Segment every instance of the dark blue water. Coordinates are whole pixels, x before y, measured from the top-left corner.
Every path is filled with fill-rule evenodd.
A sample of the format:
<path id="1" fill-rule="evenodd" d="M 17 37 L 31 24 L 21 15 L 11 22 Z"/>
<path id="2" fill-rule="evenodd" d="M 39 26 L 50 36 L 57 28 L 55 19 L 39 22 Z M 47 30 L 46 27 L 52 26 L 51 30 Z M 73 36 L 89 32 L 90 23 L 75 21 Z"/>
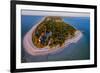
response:
<path id="1" fill-rule="evenodd" d="M 85 60 L 90 59 L 90 44 L 89 46 L 90 42 L 90 18 L 88 17 L 62 17 L 64 21 L 65 22 L 73 26 L 78 30 L 82 31 L 83 35 L 83 36 L 77 43 L 71 44 L 66 48 L 62 50 L 62 51 L 55 54 L 50 54 L 43 56 L 34 56 L 30 55 L 26 52 L 24 50 L 23 46 L 20 47 L 22 47 L 21 58 L 22 62 L 35 62 L 50 61 L 60 61 L 67 60 L 65 61 L 70 60 Z M 30 16 L 22 15 L 21 18 L 21 25 L 22 23 L 21 28 L 21 37 L 23 41 L 23 38 L 26 33 L 27 32 L 38 22 L 44 17 L 42 16 Z"/>

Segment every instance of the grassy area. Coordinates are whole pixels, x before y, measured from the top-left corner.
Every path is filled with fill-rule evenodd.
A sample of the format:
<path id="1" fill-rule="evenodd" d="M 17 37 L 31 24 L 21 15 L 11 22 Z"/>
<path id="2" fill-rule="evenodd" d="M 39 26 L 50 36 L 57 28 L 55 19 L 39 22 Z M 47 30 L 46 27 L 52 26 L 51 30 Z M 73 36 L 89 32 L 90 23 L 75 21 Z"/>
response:
<path id="1" fill-rule="evenodd" d="M 32 39 L 35 46 L 36 44 L 36 47 L 41 48 L 45 47 L 45 46 L 49 45 L 50 48 L 51 46 L 51 48 L 58 45 L 62 46 L 62 45 L 65 41 L 66 40 L 73 37 L 74 36 L 74 32 L 77 30 L 75 28 L 64 22 L 63 21 L 60 17 L 55 17 L 51 16 L 53 17 L 46 17 L 44 21 L 40 23 L 38 27 L 36 28 L 35 33 L 36 34 L 32 35 Z M 52 35 L 47 38 L 47 36 L 45 41 L 43 44 L 39 41 L 41 41 L 40 38 L 41 37 L 42 37 L 46 36 L 46 32 L 52 32 Z M 50 44 L 47 43 L 51 42 L 50 43 Z"/>

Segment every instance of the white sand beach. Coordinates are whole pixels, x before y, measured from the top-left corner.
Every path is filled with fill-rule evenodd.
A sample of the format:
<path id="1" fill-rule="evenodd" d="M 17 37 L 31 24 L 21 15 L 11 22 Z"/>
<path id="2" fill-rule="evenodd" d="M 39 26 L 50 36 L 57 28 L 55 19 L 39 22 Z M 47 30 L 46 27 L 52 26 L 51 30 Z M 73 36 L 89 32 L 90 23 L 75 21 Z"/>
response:
<path id="1" fill-rule="evenodd" d="M 64 50 L 62 49 L 66 47 L 70 44 L 73 43 L 77 43 L 80 39 L 82 36 L 82 31 L 81 33 L 78 29 L 75 33 L 75 36 L 73 38 L 66 40 L 63 46 L 62 47 L 58 46 L 57 46 L 53 48 L 52 49 L 48 48 L 48 46 L 44 48 L 38 48 L 33 44 L 32 39 L 32 34 L 33 32 L 36 28 L 45 18 L 45 16 L 41 21 L 32 27 L 31 30 L 29 30 L 26 34 L 23 39 L 23 46 L 26 52 L 31 55 L 35 56 L 40 55 L 52 54 L 62 51 L 60 50 Z"/>

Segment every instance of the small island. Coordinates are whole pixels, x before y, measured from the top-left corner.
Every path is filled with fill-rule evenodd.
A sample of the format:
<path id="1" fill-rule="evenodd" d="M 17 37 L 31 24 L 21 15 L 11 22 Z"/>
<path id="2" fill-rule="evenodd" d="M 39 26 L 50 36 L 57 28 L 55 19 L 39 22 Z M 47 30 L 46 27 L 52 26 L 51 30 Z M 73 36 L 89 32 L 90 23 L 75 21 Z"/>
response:
<path id="1" fill-rule="evenodd" d="M 66 47 L 71 43 L 75 43 L 82 37 L 82 33 L 78 30 L 69 24 L 64 22 L 62 18 L 58 16 L 46 16 L 48 17 L 44 17 L 36 26 L 32 26 L 34 27 L 25 35 L 23 42 L 23 45 L 27 52 L 31 54 L 32 55 L 44 55 L 50 53 L 56 52 Z"/>
<path id="2" fill-rule="evenodd" d="M 60 46 L 61 47 L 65 42 L 65 40 L 73 38 L 75 34 L 76 29 L 68 24 L 64 22 L 63 22 L 62 18 L 61 18 L 57 16 L 49 16 L 45 18 L 44 21 L 39 24 L 35 30 L 35 32 L 33 32 L 32 39 L 34 45 L 39 48 L 43 48 L 47 46 L 50 48 L 48 49 L 52 49 L 53 47 Z"/>

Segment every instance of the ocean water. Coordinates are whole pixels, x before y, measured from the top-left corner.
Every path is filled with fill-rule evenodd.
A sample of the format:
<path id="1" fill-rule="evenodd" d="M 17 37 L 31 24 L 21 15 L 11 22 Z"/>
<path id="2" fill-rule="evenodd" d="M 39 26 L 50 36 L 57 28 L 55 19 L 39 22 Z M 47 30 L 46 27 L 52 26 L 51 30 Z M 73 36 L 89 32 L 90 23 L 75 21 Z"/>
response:
<path id="1" fill-rule="evenodd" d="M 26 52 L 25 52 L 22 44 L 21 49 L 21 62 L 25 63 L 26 62 L 37 62 L 52 61 L 62 61 L 67 60 L 65 61 L 72 60 L 85 60 L 90 59 L 90 18 L 88 17 L 62 17 L 63 21 L 71 25 L 72 26 L 73 26 L 78 30 L 79 30 L 83 33 L 83 37 L 76 43 L 73 43 L 69 45 L 69 46 L 65 48 L 61 51 L 57 53 L 53 54 L 50 54 L 42 56 L 34 56 L 30 55 Z M 25 34 L 37 23 L 44 17 L 42 16 L 34 16 L 22 15 L 21 18 L 21 41 L 22 41 Z"/>

